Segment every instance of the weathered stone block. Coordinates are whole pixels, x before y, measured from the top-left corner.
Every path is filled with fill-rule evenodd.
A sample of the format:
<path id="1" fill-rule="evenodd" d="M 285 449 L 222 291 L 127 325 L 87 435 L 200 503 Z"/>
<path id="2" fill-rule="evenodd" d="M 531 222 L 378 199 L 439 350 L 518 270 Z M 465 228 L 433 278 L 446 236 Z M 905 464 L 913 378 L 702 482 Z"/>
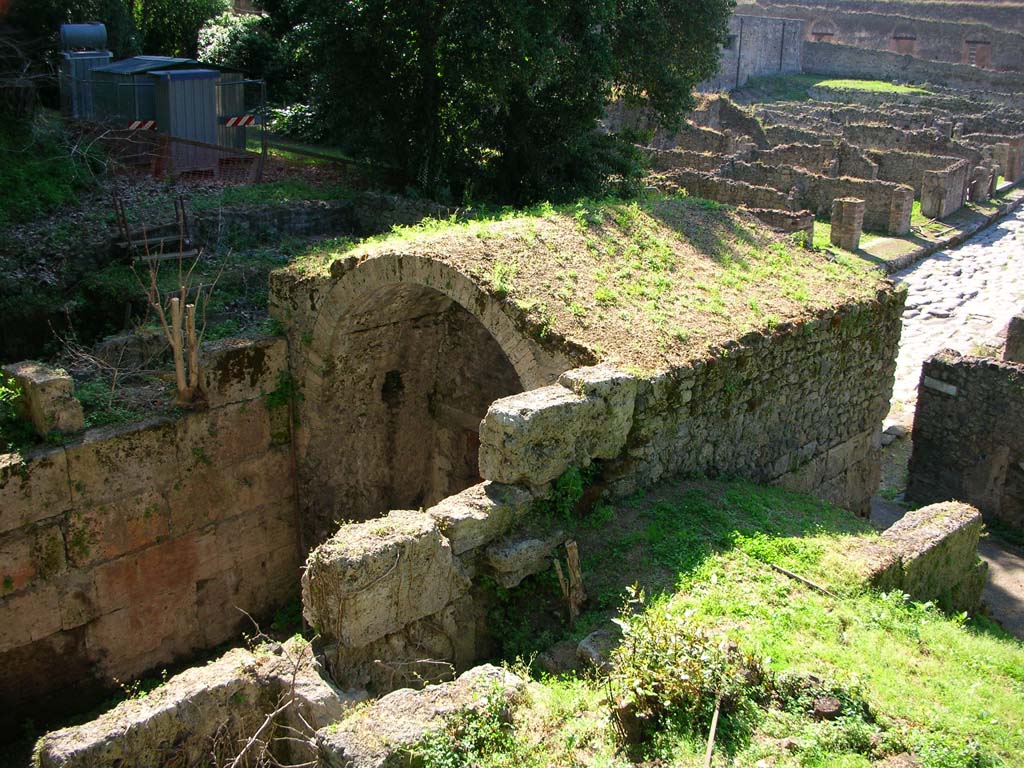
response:
<path id="1" fill-rule="evenodd" d="M 327 642 L 336 641 L 346 647 L 360 647 L 400 629 L 411 622 L 437 612 L 468 589 L 468 581 L 460 570 L 449 543 L 441 534 L 434 519 L 425 513 L 416 511 L 392 511 L 387 517 L 363 523 L 343 525 L 334 536 L 310 554 L 302 580 L 304 615 Z"/>
<path id="2" fill-rule="evenodd" d="M 177 422 L 178 461 L 183 478 L 192 470 L 210 467 L 222 468 L 265 452 L 271 443 L 270 413 L 263 401 L 257 400 L 240 403 L 187 415 Z"/>
<path id="3" fill-rule="evenodd" d="M 204 344 L 201 353 L 201 389 L 209 406 L 213 408 L 232 403 L 259 398 L 275 390 L 279 385 L 279 375 L 287 370 L 287 342 L 281 337 L 264 337 L 257 339 L 243 339 L 233 338 Z"/>
<path id="4" fill-rule="evenodd" d="M 919 601 L 931 601 L 948 611 L 976 611 L 979 607 L 986 574 L 985 566 L 978 557 L 977 548 L 982 528 L 982 517 L 976 508 L 958 502 L 946 502 L 927 506 L 909 512 L 881 535 L 880 541 L 868 543 L 859 554 L 871 563 L 869 579 L 874 586 L 883 589 L 900 589 Z"/>
<path id="5" fill-rule="evenodd" d="M 66 447 L 68 468 L 75 505 L 99 503 L 131 495 L 143 490 L 168 486 L 177 480 L 177 451 L 174 422 L 158 418 L 124 427 L 89 430 L 81 440 Z"/>
<path id="6" fill-rule="evenodd" d="M 29 455 L 23 458 L 17 454 L 0 454 L 0 534 L 43 519 L 59 515 L 71 506 L 71 491 L 68 479 L 67 460 L 63 448 Z"/>
<path id="7" fill-rule="evenodd" d="M 55 524 L 42 524 L 20 531 L 0 536 L 0 596 L 21 590 L 36 582 L 48 579 L 65 570 L 66 564 L 64 541 L 59 525 Z"/>
<path id="8" fill-rule="evenodd" d="M 1024 363 L 1024 314 L 1019 314 L 1011 318 L 1008 326 L 1003 356 L 1003 360 L 1007 362 Z"/>
<path id="9" fill-rule="evenodd" d="M 586 466 L 594 458 L 614 458 L 620 454 L 632 425 L 637 386 L 634 378 L 606 367 L 595 367 L 568 372 L 561 378 L 562 386 L 543 387 L 499 400 L 492 404 L 481 426 L 480 471 L 485 478 L 498 482 L 538 487 L 557 478 L 572 466 Z"/>
<path id="10" fill-rule="evenodd" d="M 486 561 L 494 572 L 495 579 L 502 587 L 511 588 L 517 586 L 526 577 L 542 571 L 550 567 L 552 557 L 557 547 L 567 540 L 565 531 L 557 530 L 546 535 L 538 537 L 529 535 L 509 538 L 490 545 L 486 551 Z"/>
<path id="11" fill-rule="evenodd" d="M 453 682 L 430 686 L 421 690 L 401 689 L 391 693 L 343 720 L 340 725 L 317 733 L 321 768 L 396 768 L 409 765 L 409 749 L 443 726 L 447 718 L 459 712 L 482 713 L 496 692 L 510 700 L 525 685 L 524 681 L 509 672 L 490 665 L 485 665 L 467 671 Z"/>
<path id="12" fill-rule="evenodd" d="M 426 511 L 436 521 L 441 533 L 450 541 L 453 555 L 458 555 L 487 544 L 505 533 L 529 512 L 533 497 L 531 493 L 522 487 L 486 482 L 471 487 L 438 503 Z"/>
<path id="13" fill-rule="evenodd" d="M 167 501 L 160 493 L 149 490 L 135 496 L 89 505 L 82 505 L 67 513 L 66 520 L 68 555 L 73 564 L 79 567 L 107 560 L 149 546 L 169 536 L 170 522 Z"/>
<path id="14" fill-rule="evenodd" d="M 34 361 L 26 361 L 3 366 L 2 371 L 15 380 L 21 390 L 18 406 L 40 436 L 45 436 L 54 430 L 66 434 L 81 431 L 84 427 L 84 417 L 81 404 L 74 396 L 73 382 L 68 372 Z"/>
<path id="15" fill-rule="evenodd" d="M 57 586 L 46 584 L 30 590 L 22 592 L 0 600 L 0 653 L 49 636 L 61 629 L 61 619 Z"/>

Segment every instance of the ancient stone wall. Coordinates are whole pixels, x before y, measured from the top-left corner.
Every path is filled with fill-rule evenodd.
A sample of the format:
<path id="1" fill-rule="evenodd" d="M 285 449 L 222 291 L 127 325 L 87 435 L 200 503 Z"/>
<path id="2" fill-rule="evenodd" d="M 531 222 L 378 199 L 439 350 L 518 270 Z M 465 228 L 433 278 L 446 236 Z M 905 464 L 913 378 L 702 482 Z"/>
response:
<path id="1" fill-rule="evenodd" d="M 1024 365 L 983 358 L 963 357 L 953 351 L 945 351 L 925 361 L 919 388 L 913 433 L 913 448 L 907 492 L 908 499 L 924 503 L 954 499 L 969 503 L 980 509 L 985 518 L 1024 531 Z"/>
<path id="2" fill-rule="evenodd" d="M 207 352 L 208 409 L 120 428 L 93 429 L 64 446 L 21 457 L 11 453 L 0 459 L 0 662 L 0 729 L 18 728 L 30 710 L 37 719 L 82 707 L 111 688 L 114 679 L 125 680 L 227 641 L 252 625 L 234 605 L 260 618 L 284 603 L 295 591 L 299 553 L 287 407 L 270 408 L 261 395 L 274 390 L 286 360 L 283 339 L 253 343 L 211 345 Z"/>
<path id="3" fill-rule="evenodd" d="M 833 199 L 844 197 L 856 197 L 864 200 L 866 205 L 864 224 L 866 230 L 900 234 L 909 232 L 913 201 L 913 189 L 905 185 L 888 182 L 848 178 L 831 178 L 788 166 L 774 166 L 757 163 L 731 162 L 722 172 L 726 177 L 752 184 L 764 185 L 780 190 L 796 190 L 795 201 L 797 207 L 804 207 L 823 215 L 830 215 Z"/>
<path id="4" fill-rule="evenodd" d="M 751 184 L 716 175 L 686 170 L 668 171 L 658 176 L 654 180 L 658 187 L 664 191 L 671 192 L 685 190 L 689 195 L 731 205 L 788 210 L 794 207 L 794 203 L 787 194 L 770 187 Z"/>
<path id="5" fill-rule="evenodd" d="M 962 64 L 925 61 L 913 56 L 821 42 L 805 42 L 803 50 L 803 72 L 814 74 L 921 83 L 931 83 L 962 89 L 983 88 L 1013 92 L 1020 90 L 1020 75 L 1015 72 L 996 72 Z"/>
<path id="6" fill-rule="evenodd" d="M 569 469 L 600 462 L 600 483 L 615 495 L 626 495 L 683 472 L 739 475 L 808 492 L 866 515 L 878 478 L 882 419 L 891 393 L 904 293 L 885 289 L 876 298 L 747 336 L 693 363 L 644 379 L 603 366 L 568 370 L 556 383 L 498 400 L 491 405 L 480 428 L 479 472 L 486 480 L 423 511 L 395 510 L 379 520 L 346 524 L 311 554 L 303 578 L 304 615 L 321 636 L 332 675 L 341 687 L 373 686 L 386 691 L 420 679 L 442 679 L 468 666 L 487 649 L 485 579 L 508 589 L 550 566 L 551 556 L 567 538 L 562 530 L 522 528 L 534 502 L 549 495 L 552 483 Z"/>
<path id="7" fill-rule="evenodd" d="M 801 72 L 803 22 L 798 20 L 737 15 L 730 17 L 728 41 L 722 51 L 719 72 L 715 77 L 699 86 L 702 91 L 726 91 L 743 86 L 752 77 Z"/>
<path id="8" fill-rule="evenodd" d="M 968 163 L 960 158 L 920 152 L 905 152 L 897 150 L 879 151 L 870 149 L 866 154 L 877 166 L 877 178 L 880 180 L 909 185 L 914 188 L 915 196 L 920 197 L 925 173 L 930 171 L 939 172 L 951 178 L 950 184 L 959 183 L 961 200 L 967 184 L 968 172 Z"/>
<path id="9" fill-rule="evenodd" d="M 306 279 L 292 271 L 271 274 L 271 312 L 290 328 L 290 371 L 303 387 L 296 436 L 302 518 L 310 547 L 334 532 L 338 519 L 361 520 L 379 517 L 390 509 L 428 506 L 479 481 L 477 464 L 478 426 L 489 404 L 499 397 L 548 383 L 588 354 L 567 345 L 563 355 L 547 352 L 509 318 L 499 301 L 485 294 L 469 277 L 439 260 L 395 254 L 357 264 L 339 260 L 329 274 Z"/>
<path id="10" fill-rule="evenodd" d="M 649 161 L 652 171 L 659 172 L 678 170 L 689 170 L 710 173 L 717 171 L 727 160 L 727 156 L 708 152 L 697 152 L 679 149 L 665 150 L 644 148 L 643 151 Z"/>

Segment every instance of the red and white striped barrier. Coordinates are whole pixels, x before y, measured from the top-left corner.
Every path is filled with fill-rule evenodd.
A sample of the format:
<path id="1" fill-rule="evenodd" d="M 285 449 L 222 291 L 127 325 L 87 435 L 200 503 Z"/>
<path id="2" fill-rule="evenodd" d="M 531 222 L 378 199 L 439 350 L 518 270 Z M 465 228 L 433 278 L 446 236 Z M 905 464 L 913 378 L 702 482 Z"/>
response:
<path id="1" fill-rule="evenodd" d="M 156 129 L 156 120 L 136 120 L 129 123 L 128 128 L 130 130 L 152 130 Z"/>
<path id="2" fill-rule="evenodd" d="M 230 117 L 226 118 L 224 123 L 226 127 L 243 127 L 255 124 L 256 118 L 254 115 L 242 115 L 244 116 Z"/>

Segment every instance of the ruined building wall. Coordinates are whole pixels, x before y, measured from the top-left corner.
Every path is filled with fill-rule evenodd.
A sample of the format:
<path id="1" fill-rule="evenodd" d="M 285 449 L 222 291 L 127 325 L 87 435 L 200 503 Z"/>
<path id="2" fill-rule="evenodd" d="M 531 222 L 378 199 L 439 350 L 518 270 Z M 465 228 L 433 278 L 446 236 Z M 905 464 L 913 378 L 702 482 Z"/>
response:
<path id="1" fill-rule="evenodd" d="M 799 20 L 737 15 L 730 17 L 728 42 L 722 51 L 719 72 L 715 77 L 699 86 L 702 91 L 726 91 L 743 86 L 751 77 L 755 77 L 800 72 L 802 66 L 803 22 Z"/>
<path id="2" fill-rule="evenodd" d="M 961 89 L 983 88 L 1011 92 L 1020 90 L 1020 75 L 1016 72 L 995 72 L 961 64 L 925 61 L 912 56 L 821 42 L 805 42 L 803 52 L 803 70 L 807 73 L 840 77 L 854 77 L 892 81 L 926 82 Z"/>
<path id="3" fill-rule="evenodd" d="M 962 356 L 952 351 L 944 351 L 926 361 L 923 367 L 916 408 L 907 494 L 908 498 L 923 503 L 953 499 L 967 502 L 977 507 L 988 521 L 995 521 L 1024 532 L 1024 364 Z"/>
<path id="4" fill-rule="evenodd" d="M 241 346 L 221 345 L 207 370 L 210 408 L 173 419 L 158 419 L 126 427 L 88 430 L 81 438 L 22 460 L 10 453 L 0 468 L 0 711 L 0 729 L 19 728 L 30 711 L 36 718 L 78 710 L 109 690 L 115 678 L 122 681 L 229 640 L 252 625 L 233 605 L 261 618 L 295 594 L 299 557 L 287 407 L 269 408 L 261 394 L 273 390 L 286 361 L 283 340 Z"/>
<path id="5" fill-rule="evenodd" d="M 627 494 L 679 473 L 694 472 L 743 476 L 808 492 L 866 514 L 878 480 L 882 418 L 891 394 L 904 293 L 885 289 L 875 298 L 762 332 L 754 332 L 701 359 L 650 378 L 640 378 L 603 366 L 570 370 L 552 384 L 493 402 L 481 426 L 480 469 L 485 481 L 422 512 L 395 510 L 381 520 L 346 525 L 310 556 L 303 578 L 304 615 L 320 631 L 331 673 L 342 687 L 372 685 L 385 690 L 450 673 L 443 661 L 463 670 L 488 651 L 487 592 L 479 587 L 484 577 L 508 589 L 550 566 L 551 556 L 567 537 L 563 531 L 533 532 L 520 530 L 534 500 L 546 497 L 551 483 L 571 467 L 601 461 L 601 482 L 615 494 Z"/>
<path id="6" fill-rule="evenodd" d="M 974 22 L 961 16 L 945 19 L 922 18 L 918 14 L 918 3 L 889 4 L 880 12 L 847 9 L 842 7 L 825 8 L 821 2 L 809 0 L 802 4 L 770 4 L 759 11 L 771 15 L 783 15 L 805 21 L 805 40 L 852 46 L 873 51 L 912 55 L 925 60 L 977 66 L 985 69 L 1020 70 L 1019 50 L 1024 43 L 1024 35 L 1008 28 L 992 26 L 991 16 L 985 11 Z M 749 12 L 744 4 L 740 12 Z M 951 4 L 962 8 L 963 3 Z"/>
<path id="7" fill-rule="evenodd" d="M 905 185 L 887 182 L 849 178 L 830 178 L 789 166 L 774 166 L 757 163 L 733 162 L 723 170 L 723 175 L 738 181 L 769 186 L 779 190 L 795 189 L 795 204 L 823 215 L 830 215 L 832 200 L 842 197 L 857 197 L 866 201 L 864 224 L 865 229 L 902 235 L 909 230 L 913 199 L 913 189 Z"/>

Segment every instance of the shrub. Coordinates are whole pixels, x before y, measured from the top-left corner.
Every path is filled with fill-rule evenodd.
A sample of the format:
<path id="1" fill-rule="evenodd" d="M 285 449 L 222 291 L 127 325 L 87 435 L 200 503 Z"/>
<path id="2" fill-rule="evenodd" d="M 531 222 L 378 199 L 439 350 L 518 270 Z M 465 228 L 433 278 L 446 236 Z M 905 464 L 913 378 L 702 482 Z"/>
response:
<path id="1" fill-rule="evenodd" d="M 760 660 L 740 651 L 738 646 L 697 626 L 688 616 L 673 615 L 662 602 L 646 606 L 643 590 L 629 588 L 622 616 L 614 621 L 623 631 L 622 643 L 612 654 L 612 668 L 609 674 L 610 703 L 622 737 L 627 742 L 643 741 L 659 730 L 670 728 L 706 737 L 717 703 L 720 707 L 719 734 L 725 744 L 748 731 L 754 699 L 762 695 L 765 676 Z"/>

